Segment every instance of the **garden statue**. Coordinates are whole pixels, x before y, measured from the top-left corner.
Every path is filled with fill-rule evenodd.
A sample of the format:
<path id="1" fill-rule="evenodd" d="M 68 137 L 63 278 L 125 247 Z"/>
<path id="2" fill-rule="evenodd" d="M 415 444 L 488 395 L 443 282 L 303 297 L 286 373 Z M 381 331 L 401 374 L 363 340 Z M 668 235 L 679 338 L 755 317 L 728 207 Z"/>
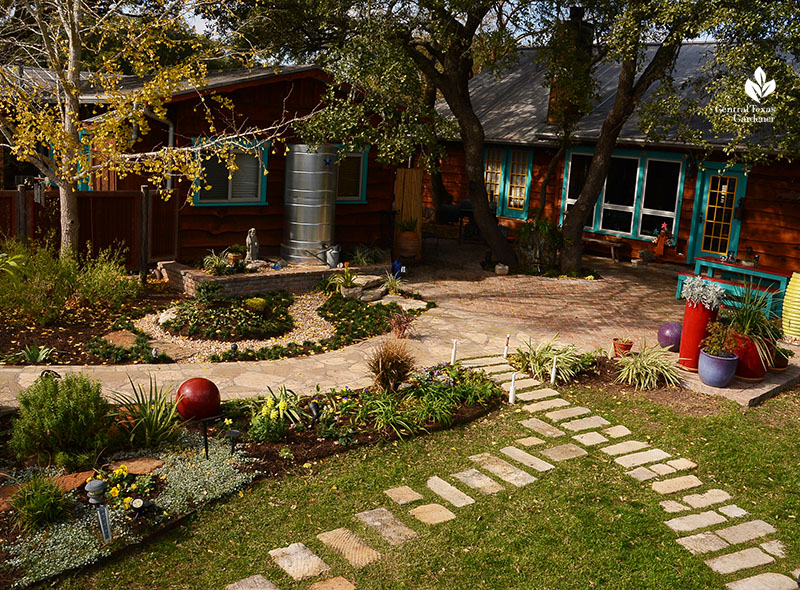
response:
<path id="1" fill-rule="evenodd" d="M 255 228 L 250 228 L 247 233 L 246 244 L 247 252 L 245 258 L 245 263 L 251 263 L 258 260 L 259 252 L 259 243 Z"/>

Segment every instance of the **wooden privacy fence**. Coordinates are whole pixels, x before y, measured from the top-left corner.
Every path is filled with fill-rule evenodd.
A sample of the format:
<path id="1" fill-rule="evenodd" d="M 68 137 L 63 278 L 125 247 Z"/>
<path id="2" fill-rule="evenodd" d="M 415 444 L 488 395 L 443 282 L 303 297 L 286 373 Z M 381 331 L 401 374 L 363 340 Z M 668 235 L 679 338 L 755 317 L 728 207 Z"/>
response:
<path id="1" fill-rule="evenodd" d="M 145 185 L 141 191 L 78 191 L 79 242 L 82 251 L 86 251 L 86 245 L 90 242 L 93 256 L 103 249 L 124 249 L 126 267 L 130 269 L 140 269 L 147 264 L 161 260 L 171 260 L 177 256 L 178 213 L 178 197 L 174 194 L 166 201 L 167 191 L 150 191 Z M 12 191 L 0 191 L 0 234 L 5 237 L 12 237 L 42 239 L 52 236 L 57 245 L 60 237 L 59 203 L 58 193 L 46 192 L 37 201 L 32 190 Z"/>

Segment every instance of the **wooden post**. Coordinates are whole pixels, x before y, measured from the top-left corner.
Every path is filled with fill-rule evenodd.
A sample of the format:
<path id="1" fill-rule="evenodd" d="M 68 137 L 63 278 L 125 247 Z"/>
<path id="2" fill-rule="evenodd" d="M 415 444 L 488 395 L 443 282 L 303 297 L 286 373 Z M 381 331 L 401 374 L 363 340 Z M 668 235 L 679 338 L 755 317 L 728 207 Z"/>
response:
<path id="1" fill-rule="evenodd" d="M 14 201 L 13 212 L 13 234 L 19 239 L 26 242 L 28 238 L 28 210 L 25 186 L 21 184 L 17 186 L 17 190 L 13 200 Z"/>
<path id="2" fill-rule="evenodd" d="M 148 241 L 150 221 L 150 195 L 148 185 L 141 185 L 141 192 L 139 214 L 139 271 L 141 284 L 146 285 L 148 265 Z"/>

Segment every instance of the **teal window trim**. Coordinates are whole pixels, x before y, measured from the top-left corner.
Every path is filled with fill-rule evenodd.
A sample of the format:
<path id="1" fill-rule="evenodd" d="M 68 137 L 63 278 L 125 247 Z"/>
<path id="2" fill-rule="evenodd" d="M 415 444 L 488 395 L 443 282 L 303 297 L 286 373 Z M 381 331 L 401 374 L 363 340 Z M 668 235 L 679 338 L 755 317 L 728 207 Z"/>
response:
<path id="1" fill-rule="evenodd" d="M 199 207 L 227 207 L 250 206 L 264 206 L 268 205 L 266 194 L 267 183 L 268 161 L 268 156 L 272 141 L 241 140 L 231 140 L 231 145 L 244 149 L 248 149 L 260 146 L 262 167 L 260 171 L 259 194 L 259 199 L 250 201 L 215 201 L 211 202 L 207 201 L 202 202 L 198 199 L 199 191 L 193 194 L 193 205 Z M 192 143 L 196 145 L 205 138 L 197 137 L 192 137 Z M 195 180 L 194 186 L 197 186 L 198 180 Z"/>
<path id="2" fill-rule="evenodd" d="M 526 220 L 528 215 L 531 191 L 533 158 L 533 150 L 521 147 L 506 147 L 494 145 L 486 145 L 483 150 L 484 180 L 489 150 L 496 150 L 500 152 L 501 171 L 497 199 L 496 216 L 505 218 Z M 507 208 L 509 182 L 511 170 L 512 154 L 515 151 L 528 153 L 525 187 L 525 196 L 523 210 Z"/>
<path id="3" fill-rule="evenodd" d="M 368 165 L 370 148 L 367 148 L 359 151 L 346 152 L 343 156 L 348 156 L 359 155 L 361 158 L 361 172 L 360 197 L 358 200 L 350 199 L 340 199 L 338 193 L 338 167 L 337 170 L 337 189 L 336 204 L 349 205 L 367 204 L 367 181 Z"/>
<path id="4" fill-rule="evenodd" d="M 601 229 L 603 207 L 605 203 L 605 182 L 595 205 L 590 225 L 585 226 L 584 230 L 596 234 L 616 236 L 642 241 L 651 241 L 652 235 L 640 235 L 642 207 L 646 185 L 646 170 L 647 162 L 651 160 L 671 161 L 680 163 L 680 167 L 678 183 L 678 193 L 671 232 L 676 236 L 679 228 L 680 213 L 682 204 L 686 169 L 686 156 L 682 154 L 649 150 L 614 149 L 611 156 L 638 159 L 637 182 L 632 210 L 633 216 L 630 233 Z M 572 154 L 594 155 L 594 148 L 583 146 L 570 148 L 566 151 L 563 180 L 559 224 L 563 225 L 568 203 L 569 176 L 571 172 Z"/>

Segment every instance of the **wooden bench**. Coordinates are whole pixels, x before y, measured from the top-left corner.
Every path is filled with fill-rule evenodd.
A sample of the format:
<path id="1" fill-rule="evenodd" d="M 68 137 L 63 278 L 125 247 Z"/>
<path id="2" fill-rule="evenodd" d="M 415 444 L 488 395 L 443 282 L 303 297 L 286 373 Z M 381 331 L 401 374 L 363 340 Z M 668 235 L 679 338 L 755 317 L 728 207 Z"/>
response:
<path id="1" fill-rule="evenodd" d="M 747 285 L 741 282 L 731 281 L 714 277 L 709 277 L 692 273 L 679 273 L 676 296 L 680 300 L 683 284 L 687 278 L 694 277 L 699 277 L 706 281 L 716 283 L 728 293 L 735 296 L 740 294 Z M 780 312 L 774 308 L 780 305 L 780 300 L 781 290 L 777 288 L 765 286 L 761 286 L 757 284 L 751 283 L 751 288 L 765 294 L 766 308 L 773 311 Z M 737 306 L 736 301 L 731 301 L 730 306 Z"/>
<path id="2" fill-rule="evenodd" d="M 620 260 L 617 252 L 619 248 L 624 244 L 620 240 L 619 242 L 594 238 L 590 238 L 584 237 L 582 240 L 584 244 L 592 244 L 601 245 L 609 248 L 613 262 L 616 263 Z"/>

